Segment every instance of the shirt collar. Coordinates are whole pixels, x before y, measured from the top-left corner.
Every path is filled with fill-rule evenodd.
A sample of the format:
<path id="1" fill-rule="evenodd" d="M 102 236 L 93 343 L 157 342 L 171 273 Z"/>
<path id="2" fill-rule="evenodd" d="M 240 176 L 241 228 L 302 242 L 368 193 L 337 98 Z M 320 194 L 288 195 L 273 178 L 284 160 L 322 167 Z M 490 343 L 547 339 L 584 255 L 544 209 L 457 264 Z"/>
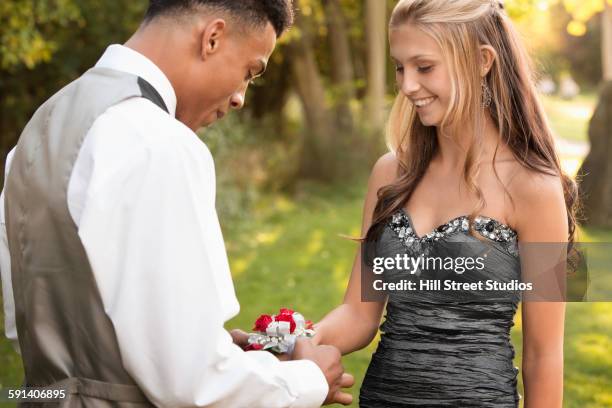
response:
<path id="1" fill-rule="evenodd" d="M 102 68 L 106 68 L 124 72 L 141 77 L 152 85 L 158 92 L 164 101 L 171 115 L 175 117 L 177 100 L 174 90 L 169 80 L 159 67 L 146 57 L 140 53 L 130 48 L 117 44 L 113 44 L 108 47 L 95 66 Z"/>

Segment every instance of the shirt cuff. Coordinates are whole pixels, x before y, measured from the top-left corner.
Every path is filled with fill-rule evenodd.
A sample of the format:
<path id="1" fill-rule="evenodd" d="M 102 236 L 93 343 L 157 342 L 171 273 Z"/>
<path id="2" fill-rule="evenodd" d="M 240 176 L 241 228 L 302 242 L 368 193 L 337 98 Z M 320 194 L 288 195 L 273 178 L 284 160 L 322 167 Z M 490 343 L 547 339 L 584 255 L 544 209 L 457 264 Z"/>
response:
<path id="1" fill-rule="evenodd" d="M 309 360 L 294 360 L 280 363 L 281 369 L 281 374 L 289 386 L 292 394 L 297 398 L 290 407 L 292 408 L 319 408 L 323 403 L 329 391 L 329 387 L 326 379 L 320 368 L 313 362 Z"/>

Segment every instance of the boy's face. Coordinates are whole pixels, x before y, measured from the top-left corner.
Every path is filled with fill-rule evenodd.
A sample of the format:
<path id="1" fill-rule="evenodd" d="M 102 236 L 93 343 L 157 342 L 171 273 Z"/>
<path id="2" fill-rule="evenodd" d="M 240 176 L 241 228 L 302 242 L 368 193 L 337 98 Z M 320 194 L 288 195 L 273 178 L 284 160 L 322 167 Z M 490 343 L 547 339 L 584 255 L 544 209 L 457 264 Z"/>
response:
<path id="1" fill-rule="evenodd" d="M 412 24 L 407 23 L 390 30 L 389 36 L 390 46 L 390 53 L 396 64 L 396 79 L 399 90 L 414 104 L 417 113 L 423 125 L 428 126 L 439 126 L 450 102 L 451 86 L 451 79 L 441 49 L 435 40 L 430 36 Z"/>
<path id="2" fill-rule="evenodd" d="M 191 83 L 184 93 L 183 99 L 177 109 L 177 118 L 194 130 L 200 127 L 209 125 L 226 115 L 232 109 L 239 109 L 243 107 L 246 93 L 248 86 L 253 79 L 261 75 L 265 69 L 269 58 L 276 44 L 276 32 L 269 22 L 264 28 L 247 30 L 245 33 L 236 31 L 230 33 L 226 30 L 216 37 L 204 38 L 202 47 L 216 47 L 213 52 L 207 53 L 201 61 L 196 62 L 195 67 L 189 75 Z"/>

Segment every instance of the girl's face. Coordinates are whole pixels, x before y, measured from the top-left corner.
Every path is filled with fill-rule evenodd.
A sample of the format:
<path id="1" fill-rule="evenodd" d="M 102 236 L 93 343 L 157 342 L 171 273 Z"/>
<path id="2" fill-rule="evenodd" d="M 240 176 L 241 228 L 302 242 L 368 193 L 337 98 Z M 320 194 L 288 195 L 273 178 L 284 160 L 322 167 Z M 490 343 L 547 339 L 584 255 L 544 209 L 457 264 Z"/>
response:
<path id="1" fill-rule="evenodd" d="M 427 34 L 412 24 L 407 23 L 390 30 L 389 36 L 390 44 L 390 54 L 396 65 L 396 80 L 399 89 L 414 105 L 423 125 L 428 126 L 439 126 L 450 102 L 451 86 L 450 76 L 440 48 L 435 40 Z"/>

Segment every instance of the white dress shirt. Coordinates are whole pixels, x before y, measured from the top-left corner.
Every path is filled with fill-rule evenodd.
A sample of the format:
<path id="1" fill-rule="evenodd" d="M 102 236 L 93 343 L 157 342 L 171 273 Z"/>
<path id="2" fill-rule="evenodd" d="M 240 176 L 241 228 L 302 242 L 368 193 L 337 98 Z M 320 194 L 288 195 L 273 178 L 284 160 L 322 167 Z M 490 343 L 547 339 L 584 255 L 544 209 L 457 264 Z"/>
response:
<path id="1" fill-rule="evenodd" d="M 152 402 L 159 407 L 234 407 L 239 408 L 320 407 L 329 389 L 324 376 L 316 364 L 307 360 L 280 362 L 271 353 L 260 351 L 244 352 L 234 344 L 223 324 L 239 312 L 215 205 L 215 168 L 210 152 L 193 131 L 175 119 L 176 97 L 170 81 L 155 64 L 139 53 L 121 45 L 111 45 L 96 65 L 134 74 L 147 80 L 160 94 L 169 110 L 170 115 L 145 98 L 132 98 L 112 106 L 96 120 L 85 138 L 72 172 L 68 188 L 67 204 L 86 252 L 106 311 L 114 326 L 124 366 Z M 17 336 L 4 210 L 4 193 L 0 197 L 0 269 L 2 277 L 6 335 L 17 345 Z M 11 150 L 6 163 L 6 178 L 10 177 Z"/>

